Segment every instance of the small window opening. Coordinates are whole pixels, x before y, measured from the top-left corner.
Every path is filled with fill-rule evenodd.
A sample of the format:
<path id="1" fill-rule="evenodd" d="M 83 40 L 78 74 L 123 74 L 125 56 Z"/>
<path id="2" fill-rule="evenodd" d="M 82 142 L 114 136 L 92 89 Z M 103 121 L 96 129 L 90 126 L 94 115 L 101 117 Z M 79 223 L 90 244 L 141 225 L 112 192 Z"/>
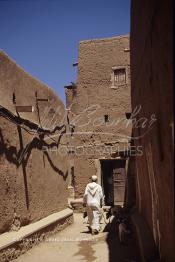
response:
<path id="1" fill-rule="evenodd" d="M 71 186 L 74 187 L 75 185 L 75 180 L 74 167 L 72 165 L 71 170 Z"/>
<path id="2" fill-rule="evenodd" d="M 131 117 L 131 113 L 130 112 L 126 112 L 125 114 L 127 119 L 130 119 Z"/>
<path id="3" fill-rule="evenodd" d="M 121 68 L 119 69 L 115 69 L 114 72 L 114 85 L 123 84 L 127 83 L 126 82 L 126 70 L 125 68 Z"/>
<path id="4" fill-rule="evenodd" d="M 105 123 L 109 122 L 109 116 L 108 115 L 104 115 L 104 119 Z"/>

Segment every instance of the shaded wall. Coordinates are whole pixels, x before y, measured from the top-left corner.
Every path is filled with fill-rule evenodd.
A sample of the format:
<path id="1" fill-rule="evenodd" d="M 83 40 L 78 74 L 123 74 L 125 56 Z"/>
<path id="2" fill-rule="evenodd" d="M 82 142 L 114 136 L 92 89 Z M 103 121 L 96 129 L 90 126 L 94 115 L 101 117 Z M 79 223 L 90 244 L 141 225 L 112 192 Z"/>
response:
<path id="1" fill-rule="evenodd" d="M 67 164 L 65 152 L 58 153 L 57 149 L 61 147 L 60 143 L 64 143 L 65 123 L 65 110 L 63 104 L 54 92 L 45 85 L 30 76 L 5 54 L 0 51 L 0 149 L 0 190 L 1 194 L 0 207 L 0 233 L 12 229 L 17 229 L 21 226 L 38 220 L 52 213 L 57 212 L 65 208 L 67 204 Z M 15 106 L 34 106 L 34 112 L 16 112 Z M 36 91 L 37 93 L 37 99 L 49 99 L 46 101 L 36 100 Z"/>
<path id="2" fill-rule="evenodd" d="M 173 103 L 172 99 L 173 95 L 173 58 L 172 35 L 172 1 L 159 1 L 153 0 L 145 1 L 133 0 L 131 8 L 131 87 L 132 111 L 136 106 L 141 105 L 141 111 L 136 115 L 137 120 L 144 117 L 150 122 L 143 126 L 143 118 L 140 122 L 140 125 L 134 128 L 134 141 L 135 145 L 142 145 L 143 149 L 143 155 L 136 158 L 136 164 L 137 206 L 140 213 L 142 215 L 150 229 L 155 242 L 159 250 L 162 261 L 175 261 L 174 250 L 174 187 L 173 164 Z"/>

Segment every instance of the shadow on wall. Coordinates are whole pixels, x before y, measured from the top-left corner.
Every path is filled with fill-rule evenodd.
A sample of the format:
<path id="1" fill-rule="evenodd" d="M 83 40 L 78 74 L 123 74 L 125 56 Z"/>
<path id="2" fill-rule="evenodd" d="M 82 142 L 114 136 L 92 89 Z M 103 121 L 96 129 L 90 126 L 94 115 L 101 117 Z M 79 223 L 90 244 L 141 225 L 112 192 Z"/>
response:
<path id="1" fill-rule="evenodd" d="M 135 156 L 130 156 L 128 160 L 128 164 L 127 175 L 125 191 L 125 205 L 124 203 L 125 208 L 129 211 L 133 208 L 135 207 L 136 203 L 136 177 L 135 160 Z"/>
<path id="2" fill-rule="evenodd" d="M 24 181 L 25 193 L 26 202 L 27 210 L 29 207 L 29 202 L 28 189 L 27 176 L 26 169 L 30 155 L 31 155 L 33 149 L 36 149 L 42 152 L 44 157 L 45 156 L 46 156 L 49 163 L 53 170 L 58 174 L 63 177 L 64 181 L 65 179 L 66 181 L 68 174 L 67 170 L 65 173 L 56 165 L 53 162 L 47 150 L 46 149 L 57 147 L 59 146 L 61 138 L 66 131 L 65 129 L 62 131 L 59 137 L 58 141 L 50 143 L 50 144 L 45 142 L 44 139 L 44 135 L 40 135 L 38 139 L 38 137 L 34 137 L 29 143 L 24 146 L 23 140 L 22 131 L 20 126 L 17 126 L 17 128 L 19 140 L 20 149 L 18 150 L 17 151 L 17 147 L 8 145 L 5 141 L 3 135 L 1 127 L 0 130 L 0 156 L 4 155 L 8 162 L 12 163 L 13 164 L 18 168 L 20 165 L 22 168 Z M 44 146 L 45 150 L 42 150 Z"/>

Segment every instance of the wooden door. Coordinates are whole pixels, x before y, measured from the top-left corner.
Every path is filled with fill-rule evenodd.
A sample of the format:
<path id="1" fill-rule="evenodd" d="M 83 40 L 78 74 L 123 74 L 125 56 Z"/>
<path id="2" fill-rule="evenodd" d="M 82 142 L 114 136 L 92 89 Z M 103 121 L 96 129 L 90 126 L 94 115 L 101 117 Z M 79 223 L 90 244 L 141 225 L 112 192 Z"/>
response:
<path id="1" fill-rule="evenodd" d="M 116 163 L 113 168 L 113 176 L 114 194 L 114 205 L 121 204 L 124 202 L 125 188 L 126 173 L 125 168 L 125 163 L 121 163 L 123 162 L 119 163 Z"/>

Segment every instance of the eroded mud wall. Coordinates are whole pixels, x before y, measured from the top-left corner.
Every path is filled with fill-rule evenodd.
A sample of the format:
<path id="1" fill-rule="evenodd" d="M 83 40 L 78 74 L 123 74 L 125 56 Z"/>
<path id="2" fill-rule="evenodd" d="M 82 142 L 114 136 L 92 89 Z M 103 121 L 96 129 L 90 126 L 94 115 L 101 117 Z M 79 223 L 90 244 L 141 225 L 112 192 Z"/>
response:
<path id="1" fill-rule="evenodd" d="M 65 151 L 58 153 L 57 149 L 61 147 L 65 140 L 64 136 L 65 130 L 65 112 L 64 105 L 54 92 L 45 85 L 29 75 L 5 54 L 1 51 L 0 56 L 0 121 L 0 190 L 1 194 L 0 207 L 0 233 L 9 230 L 13 227 L 17 229 L 22 225 L 36 221 L 52 213 L 56 212 L 65 208 L 67 204 L 67 161 Z M 33 106 L 33 112 L 16 112 L 16 106 Z"/>
<path id="2" fill-rule="evenodd" d="M 143 157 L 136 157 L 137 199 L 137 205 L 140 213 L 144 218 L 148 224 L 160 253 L 162 261 L 175 261 L 174 250 L 174 186 L 173 163 L 173 103 L 172 99 L 173 95 L 173 62 L 172 29 L 172 9 L 173 11 L 172 1 L 145 1 L 133 0 L 131 11 L 131 72 L 132 78 L 131 82 L 132 86 L 131 90 L 132 106 L 134 109 L 137 105 L 141 105 L 141 110 L 137 119 L 144 117 L 150 121 L 152 117 L 157 119 L 152 126 L 147 125 L 134 129 L 134 136 L 140 139 L 135 139 L 135 144 L 143 147 Z"/>
<path id="3" fill-rule="evenodd" d="M 66 88 L 67 100 L 67 106 L 70 110 L 69 115 L 70 121 L 74 126 L 72 135 L 70 138 L 69 145 L 72 146 L 71 153 L 74 163 L 75 189 L 75 194 L 77 198 L 82 197 L 86 185 L 92 175 L 97 174 L 100 180 L 101 173 L 100 164 L 99 159 L 105 158 L 109 159 L 117 157 L 117 152 L 127 149 L 131 133 L 131 125 L 126 117 L 126 113 L 131 111 L 130 98 L 130 61 L 129 36 L 121 36 L 110 38 L 85 41 L 81 41 L 79 45 L 78 72 L 76 87 L 74 86 Z"/>

